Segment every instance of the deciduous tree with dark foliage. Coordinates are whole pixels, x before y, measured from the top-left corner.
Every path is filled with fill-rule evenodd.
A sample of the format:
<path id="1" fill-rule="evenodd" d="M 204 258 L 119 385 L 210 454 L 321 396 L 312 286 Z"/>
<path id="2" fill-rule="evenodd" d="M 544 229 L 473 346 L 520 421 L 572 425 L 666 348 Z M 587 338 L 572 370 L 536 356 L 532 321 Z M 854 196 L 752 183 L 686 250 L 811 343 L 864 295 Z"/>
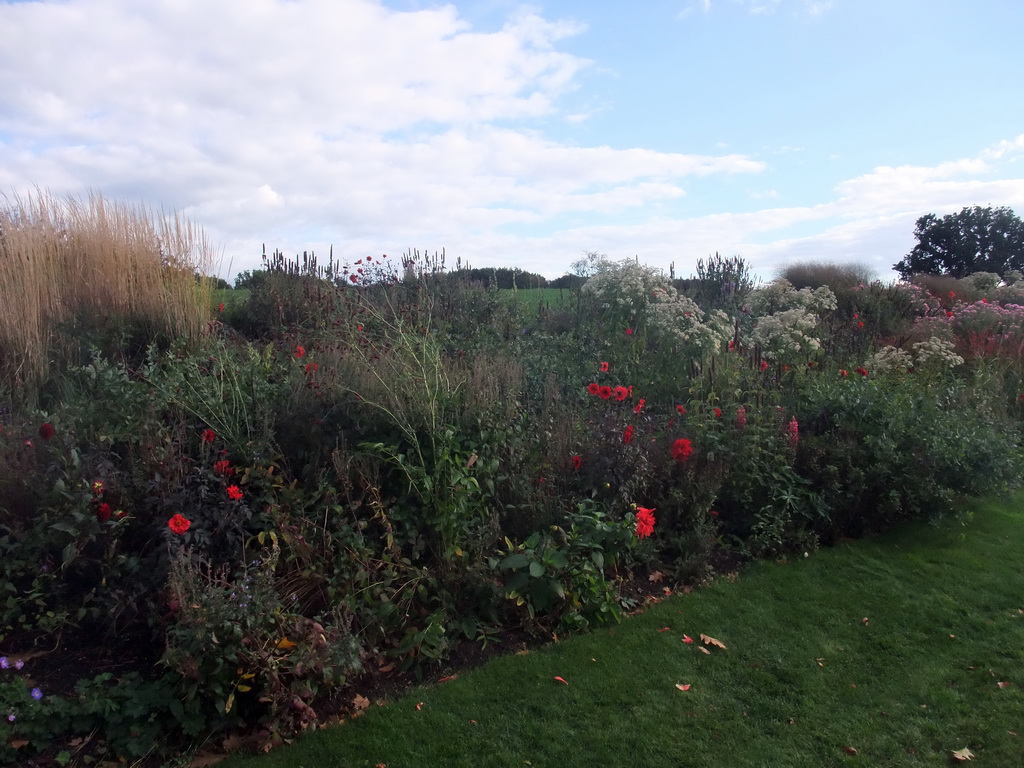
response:
<path id="1" fill-rule="evenodd" d="M 959 278 L 981 271 L 1005 275 L 1007 271 L 1024 269 L 1024 224 L 1008 206 L 998 208 L 974 206 L 963 208 L 959 213 L 946 215 L 940 218 L 933 214 L 922 216 L 916 222 L 915 233 L 918 243 L 893 269 L 905 279 L 915 274 L 945 274 Z"/>

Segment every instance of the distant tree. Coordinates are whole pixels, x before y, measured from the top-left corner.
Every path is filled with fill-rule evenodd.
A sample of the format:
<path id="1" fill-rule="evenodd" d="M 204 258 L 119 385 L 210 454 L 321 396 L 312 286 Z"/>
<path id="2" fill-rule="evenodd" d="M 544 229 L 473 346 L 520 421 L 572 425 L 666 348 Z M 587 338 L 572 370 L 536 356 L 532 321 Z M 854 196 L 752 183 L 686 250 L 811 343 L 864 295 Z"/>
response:
<path id="1" fill-rule="evenodd" d="M 940 218 L 931 213 L 921 217 L 916 222 L 915 233 L 918 243 L 893 269 L 906 279 L 916 274 L 941 274 L 961 278 L 976 272 L 992 272 L 1002 276 L 1011 270 L 1024 270 L 1024 224 L 1008 206 L 998 208 L 974 206 L 963 208 L 959 213 L 946 215 Z"/>

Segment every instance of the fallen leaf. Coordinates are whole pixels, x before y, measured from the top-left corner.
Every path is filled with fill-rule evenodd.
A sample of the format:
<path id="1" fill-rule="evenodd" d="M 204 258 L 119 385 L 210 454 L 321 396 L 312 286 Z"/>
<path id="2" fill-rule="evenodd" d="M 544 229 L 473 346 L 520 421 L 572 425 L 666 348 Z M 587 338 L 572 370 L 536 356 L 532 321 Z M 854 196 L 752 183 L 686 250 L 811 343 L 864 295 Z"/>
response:
<path id="1" fill-rule="evenodd" d="M 662 632 L 670 631 L 671 628 L 666 626 L 658 630 L 659 633 L 664 633 Z"/>
<path id="2" fill-rule="evenodd" d="M 478 724 L 476 720 L 472 719 L 470 719 L 469 722 L 473 724 Z"/>
<path id="3" fill-rule="evenodd" d="M 448 682 L 454 680 L 458 678 L 458 674 L 453 674 L 448 676 L 443 677 L 438 680 L 438 683 L 443 683 Z"/>
<path id="4" fill-rule="evenodd" d="M 369 707 L 370 702 L 368 698 L 358 694 L 356 694 L 353 699 L 352 702 L 353 707 L 358 711 L 362 711 Z"/>
<path id="5" fill-rule="evenodd" d="M 416 709 L 417 711 L 421 711 L 423 706 L 424 706 L 424 702 L 421 701 L 416 704 Z"/>
<path id="6" fill-rule="evenodd" d="M 395 667 L 395 663 L 389 663 L 379 668 L 379 672 L 384 673 L 392 672 Z"/>
<path id="7" fill-rule="evenodd" d="M 649 581 L 656 583 L 662 581 L 664 577 L 663 573 L 659 571 L 653 571 L 649 576 Z"/>
<path id="8" fill-rule="evenodd" d="M 952 752 L 952 756 L 954 760 L 962 762 L 963 761 L 969 761 L 973 759 L 973 754 L 966 746 L 965 748 L 958 750 Z"/>
<path id="9" fill-rule="evenodd" d="M 712 637 L 708 636 L 702 633 L 700 636 L 701 641 L 707 645 L 712 645 L 720 648 L 724 650 L 728 647 L 720 641 Z"/>
<path id="10" fill-rule="evenodd" d="M 291 649 L 298 644 L 284 637 L 277 644 L 277 648 L 284 650 Z"/>
<path id="11" fill-rule="evenodd" d="M 691 644 L 693 643 L 693 639 L 687 635 L 684 634 L 684 635 L 681 641 L 687 644 Z"/>
<path id="12" fill-rule="evenodd" d="M 559 676 L 554 676 L 554 680 L 563 684 L 567 685 L 569 684 L 566 680 Z"/>
<path id="13" fill-rule="evenodd" d="M 698 646 L 699 650 L 705 654 L 710 655 L 711 652 L 705 647 L 703 646 Z"/>
<path id="14" fill-rule="evenodd" d="M 691 685 L 689 684 L 676 684 L 675 687 L 681 691 L 687 691 L 690 689 Z"/>
<path id="15" fill-rule="evenodd" d="M 858 753 L 857 749 L 850 746 L 846 746 L 842 748 L 845 753 L 852 756 L 856 756 Z"/>
<path id="16" fill-rule="evenodd" d="M 29 744 L 30 742 L 24 739 L 11 739 L 7 742 L 9 746 L 14 749 L 19 749 Z"/>
<path id="17" fill-rule="evenodd" d="M 867 625 L 869 623 L 869 619 L 867 617 L 863 617 L 865 618 L 862 618 L 861 622 L 863 625 Z"/>
<path id="18" fill-rule="evenodd" d="M 956 639 L 956 635 L 955 634 L 951 634 L 949 635 L 950 639 Z"/>
<path id="19" fill-rule="evenodd" d="M 1001 689 L 1011 688 L 1012 684 L 1011 682 L 997 682 L 997 686 Z"/>

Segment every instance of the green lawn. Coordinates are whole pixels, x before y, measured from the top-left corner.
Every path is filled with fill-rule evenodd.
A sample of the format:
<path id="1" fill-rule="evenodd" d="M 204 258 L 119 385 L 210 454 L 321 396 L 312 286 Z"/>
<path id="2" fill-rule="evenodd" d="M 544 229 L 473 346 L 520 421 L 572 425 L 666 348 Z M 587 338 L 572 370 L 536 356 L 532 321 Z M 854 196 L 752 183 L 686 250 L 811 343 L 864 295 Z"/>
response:
<path id="1" fill-rule="evenodd" d="M 789 562 L 763 564 L 688 595 L 676 595 L 621 623 L 523 655 L 506 656 L 450 682 L 426 686 L 345 724 L 303 736 L 292 745 L 258 758 L 237 756 L 221 764 L 227 768 L 387 766 L 391 768 L 519 766 L 698 766 L 702 768 L 951 765 L 954 751 L 969 747 L 975 765 L 1015 768 L 1024 760 L 1024 495 L 1010 501 L 973 503 L 967 523 L 947 521 L 938 526 L 910 525 L 884 537 L 844 545 Z M 702 632 L 728 646 L 702 653 Z"/>

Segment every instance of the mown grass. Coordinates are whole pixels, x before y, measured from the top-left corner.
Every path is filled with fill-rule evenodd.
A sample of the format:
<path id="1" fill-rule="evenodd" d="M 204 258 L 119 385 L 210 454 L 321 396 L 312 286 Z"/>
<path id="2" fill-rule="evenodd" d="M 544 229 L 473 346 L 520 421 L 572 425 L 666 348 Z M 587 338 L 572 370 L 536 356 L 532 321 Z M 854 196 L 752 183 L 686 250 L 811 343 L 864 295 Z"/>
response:
<path id="1" fill-rule="evenodd" d="M 745 766 L 950 765 L 953 751 L 969 747 L 978 766 L 1024 766 L 1024 532 L 1024 497 L 973 503 L 964 522 L 948 520 L 937 526 L 908 525 L 884 537 L 843 545 L 788 562 L 762 564 L 696 592 L 667 598 L 623 622 L 525 655 L 506 656 L 444 684 L 428 685 L 341 726 L 325 729 L 260 758 L 237 756 L 222 764 L 225 768 L 289 766 L 473 766 L 692 766 L 734 768 Z M 702 653 L 701 632 L 727 645 Z"/>

